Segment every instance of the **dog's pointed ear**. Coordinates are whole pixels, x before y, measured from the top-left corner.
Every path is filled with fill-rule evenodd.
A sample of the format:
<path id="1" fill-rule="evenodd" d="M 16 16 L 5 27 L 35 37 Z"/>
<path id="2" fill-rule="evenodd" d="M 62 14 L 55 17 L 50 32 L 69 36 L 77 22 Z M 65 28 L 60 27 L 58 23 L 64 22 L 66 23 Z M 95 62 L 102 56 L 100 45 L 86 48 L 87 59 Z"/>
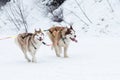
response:
<path id="1" fill-rule="evenodd" d="M 73 29 L 72 25 L 70 25 L 70 29 Z"/>
<path id="2" fill-rule="evenodd" d="M 35 32 L 38 30 L 34 29 Z"/>
<path id="3" fill-rule="evenodd" d="M 35 34 L 37 32 L 36 28 L 35 30 L 34 28 Z"/>
<path id="4" fill-rule="evenodd" d="M 42 31 L 40 27 L 39 30 L 40 31 Z"/>

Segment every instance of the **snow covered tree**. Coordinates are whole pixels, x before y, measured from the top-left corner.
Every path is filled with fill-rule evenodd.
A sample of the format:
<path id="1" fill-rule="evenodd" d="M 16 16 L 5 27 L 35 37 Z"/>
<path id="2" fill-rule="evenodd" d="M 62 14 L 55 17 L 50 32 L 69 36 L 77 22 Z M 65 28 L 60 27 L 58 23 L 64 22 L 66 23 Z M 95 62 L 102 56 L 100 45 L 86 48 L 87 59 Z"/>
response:
<path id="1" fill-rule="evenodd" d="M 37 0 L 37 4 L 40 9 L 41 7 L 41 3 L 46 9 L 47 14 L 50 14 L 50 17 L 52 21 L 59 22 L 63 21 L 63 9 L 59 7 L 67 0 L 44 0 L 40 1 L 42 0 Z"/>
<path id="2" fill-rule="evenodd" d="M 49 9 L 51 13 L 52 12 L 59 7 L 60 7 L 60 4 L 61 6 L 63 2 L 67 0 L 48 0 L 48 3 L 47 1 L 46 5 Z M 44 1 L 45 1 L 46 0 L 44 0 Z"/>
<path id="3" fill-rule="evenodd" d="M 8 2 L 10 2 L 10 0 L 0 0 L 0 7 L 4 5 Z"/>
<path id="4" fill-rule="evenodd" d="M 67 0 L 49 0 L 46 4 L 46 5 L 48 8 L 48 12 L 52 14 L 52 15 L 51 19 L 55 22 L 60 22 L 64 20 L 63 17 L 63 9 L 61 8 L 59 8 L 64 2 L 65 1 Z"/>

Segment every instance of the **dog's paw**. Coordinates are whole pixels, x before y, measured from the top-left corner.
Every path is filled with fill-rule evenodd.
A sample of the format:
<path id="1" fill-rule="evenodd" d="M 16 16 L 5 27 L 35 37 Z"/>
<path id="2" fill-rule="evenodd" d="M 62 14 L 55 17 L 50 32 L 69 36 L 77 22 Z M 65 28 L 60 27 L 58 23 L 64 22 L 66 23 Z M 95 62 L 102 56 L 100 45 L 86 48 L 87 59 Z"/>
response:
<path id="1" fill-rule="evenodd" d="M 32 61 L 33 63 L 37 63 L 37 60 L 33 59 Z"/>
<path id="2" fill-rule="evenodd" d="M 57 57 L 62 57 L 60 55 L 56 54 Z"/>
<path id="3" fill-rule="evenodd" d="M 70 56 L 64 56 L 64 58 L 68 58 Z"/>
<path id="4" fill-rule="evenodd" d="M 31 62 L 31 60 L 29 59 L 26 61 Z"/>

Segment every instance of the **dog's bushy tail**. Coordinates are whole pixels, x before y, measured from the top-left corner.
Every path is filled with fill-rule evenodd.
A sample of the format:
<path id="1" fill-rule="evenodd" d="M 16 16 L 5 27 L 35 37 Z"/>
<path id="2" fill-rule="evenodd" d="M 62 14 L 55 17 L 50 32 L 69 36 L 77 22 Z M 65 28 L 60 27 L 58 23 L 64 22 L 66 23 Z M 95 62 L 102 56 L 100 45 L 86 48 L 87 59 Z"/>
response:
<path id="1" fill-rule="evenodd" d="M 22 45 L 23 43 L 24 45 L 24 43 L 20 34 L 15 38 L 15 42 L 21 49 Z"/>

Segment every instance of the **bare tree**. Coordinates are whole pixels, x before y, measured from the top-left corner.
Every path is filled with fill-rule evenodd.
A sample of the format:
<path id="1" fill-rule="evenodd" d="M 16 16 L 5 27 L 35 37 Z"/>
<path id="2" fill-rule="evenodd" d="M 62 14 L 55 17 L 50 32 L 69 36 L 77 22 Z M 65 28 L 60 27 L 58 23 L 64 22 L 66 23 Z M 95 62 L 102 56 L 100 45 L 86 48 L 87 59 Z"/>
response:
<path id="1" fill-rule="evenodd" d="M 86 14 L 77 0 L 75 0 L 76 4 L 77 4 L 84 15 L 89 22 L 92 23 L 92 22 Z"/>
<path id="2" fill-rule="evenodd" d="M 26 10 L 25 12 L 25 8 L 24 8 L 22 0 L 16 0 L 12 3 L 10 3 L 5 7 L 4 8 L 8 17 L 9 21 L 14 24 L 18 31 L 19 30 L 22 28 L 24 28 L 25 32 L 28 32 L 28 28 L 27 19 L 27 15 L 28 17 Z"/>
<path id="3" fill-rule="evenodd" d="M 6 24 L 6 22 L 1 19 L 0 20 L 5 26 Z"/>
<path id="4" fill-rule="evenodd" d="M 110 7 L 112 12 L 114 12 L 114 11 L 110 2 L 108 1 L 110 0 L 107 0 L 107 2 L 109 6 Z"/>
<path id="5" fill-rule="evenodd" d="M 83 23 L 87 26 L 88 26 L 90 25 L 83 20 L 74 12 L 70 10 L 65 8 L 67 10 L 71 13 L 69 14 L 72 14 L 76 17 Z"/>
<path id="6" fill-rule="evenodd" d="M 97 1 L 98 3 L 99 1 L 99 3 L 103 1 L 104 0 L 94 0 L 96 4 Z"/>

